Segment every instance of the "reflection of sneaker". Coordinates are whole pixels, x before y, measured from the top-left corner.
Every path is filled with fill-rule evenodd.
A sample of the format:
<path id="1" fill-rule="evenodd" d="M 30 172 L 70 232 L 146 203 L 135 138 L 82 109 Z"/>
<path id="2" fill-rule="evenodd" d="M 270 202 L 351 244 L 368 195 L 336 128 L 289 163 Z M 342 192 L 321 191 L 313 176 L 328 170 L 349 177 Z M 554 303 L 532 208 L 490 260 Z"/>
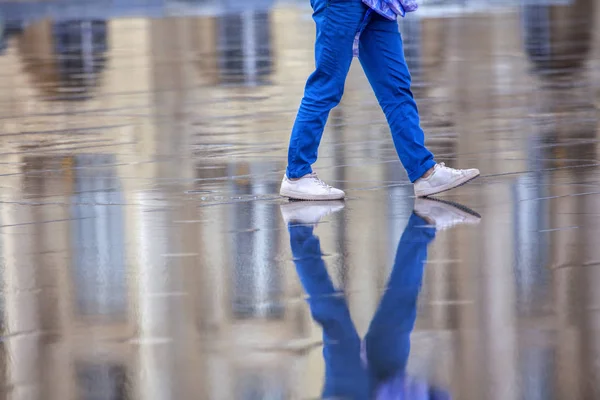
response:
<path id="1" fill-rule="evenodd" d="M 418 198 L 415 202 L 414 212 L 419 216 L 435 227 L 439 230 L 448 229 L 455 226 L 464 224 L 469 225 L 477 225 L 481 220 L 481 216 L 473 210 L 459 204 L 435 199 L 426 199 Z"/>
<path id="2" fill-rule="evenodd" d="M 316 224 L 324 217 L 339 211 L 343 209 L 345 205 L 344 201 L 308 202 L 304 201 L 300 202 L 296 201 L 284 204 L 280 206 L 281 212 L 284 220 L 287 224 L 292 223 L 305 224 L 309 225 Z"/>
<path id="3" fill-rule="evenodd" d="M 476 178 L 480 175 L 480 171 L 476 169 L 460 170 L 446 167 L 444 163 L 435 165 L 434 170 L 430 176 L 426 178 L 422 178 L 416 181 L 414 185 L 415 193 L 416 197 L 425 197 L 441 193 L 461 186 Z"/>
<path id="4" fill-rule="evenodd" d="M 297 200 L 312 200 L 316 201 L 331 200 L 340 200 L 345 197 L 345 193 L 341 190 L 331 187 L 319 179 L 316 173 L 314 172 L 296 180 L 290 180 L 285 176 L 282 183 L 280 193 L 281 196 Z"/>

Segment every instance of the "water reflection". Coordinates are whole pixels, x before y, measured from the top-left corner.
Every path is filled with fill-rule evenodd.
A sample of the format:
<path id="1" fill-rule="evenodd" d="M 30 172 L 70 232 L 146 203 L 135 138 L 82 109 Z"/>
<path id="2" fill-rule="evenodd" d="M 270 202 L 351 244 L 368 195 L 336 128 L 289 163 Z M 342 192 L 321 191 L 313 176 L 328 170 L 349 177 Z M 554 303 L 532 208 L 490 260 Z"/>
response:
<path id="1" fill-rule="evenodd" d="M 0 55 L 3 53 L 7 46 L 6 42 L 5 33 L 5 22 L 3 17 L 1 13 L 0 14 Z"/>
<path id="2" fill-rule="evenodd" d="M 117 6 L 103 16 L 90 10 L 113 2 L 77 2 L 86 14 L 28 3 L 25 11 L 7 20 L 6 51 L 1 55 L 0 126 L 2 130 L 0 260 L 0 321 L 4 335 L 0 340 L 0 398 L 68 399 L 79 398 L 212 399 L 317 397 L 321 392 L 323 358 L 312 350 L 324 332 L 316 332 L 291 262 L 288 238 L 278 213 L 281 202 L 277 195 L 292 118 L 312 66 L 313 26 L 306 2 L 233 1 L 190 1 L 187 16 L 150 18 L 150 1 L 143 0 L 132 14 Z M 327 353 L 352 360 L 339 374 L 330 361 L 327 388 L 382 385 L 376 346 L 364 368 L 359 351 L 339 355 L 343 346 L 361 349 L 357 332 L 378 335 L 377 325 L 399 329 L 399 344 L 389 382 L 415 381 L 414 376 L 437 383 L 462 400 L 587 399 L 598 393 L 598 245 L 598 112 L 599 59 L 595 2 L 578 0 L 571 6 L 514 7 L 500 13 L 436 17 L 426 10 L 400 23 L 430 144 L 443 159 L 480 165 L 487 176 L 479 184 L 448 195 L 474 204 L 487 216 L 477 229 L 439 234 L 429 248 L 426 274 L 405 262 L 395 266 L 397 241 L 427 233 L 427 227 L 410 236 L 403 227 L 412 210 L 411 188 L 390 144 L 387 126 L 360 67 L 352 69 L 343 105 L 333 110 L 318 171 L 352 195 L 346 209 L 320 230 L 323 249 L 305 262 L 327 263 L 331 275 L 318 275 L 336 295 L 311 297 L 317 308 L 328 301 L 343 311 L 332 315 L 348 325 L 348 345 L 327 341 Z M 389 277 L 387 296 L 410 305 L 391 310 L 396 319 L 371 318 L 379 305 L 380 289 Z M 415 328 L 410 335 L 417 282 L 423 280 Z M 418 214 L 435 219 L 438 207 Z M 201 7 L 220 6 L 204 16 Z M 363 378 L 348 382 L 348 373 Z M 304 231 L 309 244 L 315 233 Z"/>
<path id="3" fill-rule="evenodd" d="M 232 310 L 235 317 L 240 319 L 261 318 L 275 320 L 284 318 L 284 305 L 282 276 L 279 265 L 274 262 L 279 252 L 279 242 L 280 232 L 277 219 L 271 218 L 277 205 L 260 202 L 246 202 L 231 209 L 230 228 L 230 249 L 234 250 L 232 255 L 234 288 Z M 278 191 L 278 181 L 263 182 L 255 180 L 240 179 L 231 186 L 234 196 L 264 196 Z M 253 163 L 248 172 L 261 176 L 275 166 L 269 163 Z M 236 174 L 231 169 L 231 175 Z"/>
<path id="4" fill-rule="evenodd" d="M 596 1 L 592 0 L 575 0 L 566 5 L 539 4 L 531 5 L 525 5 L 522 10 L 522 19 L 524 27 L 524 38 L 526 51 L 534 65 L 534 70 L 540 75 L 546 77 L 565 77 L 580 73 L 584 69 L 584 64 L 591 49 L 592 29 L 594 25 L 594 13 Z"/>
<path id="5" fill-rule="evenodd" d="M 106 21 L 98 20 L 77 20 L 55 21 L 44 20 L 28 26 L 18 38 L 18 46 L 24 65 L 24 69 L 32 76 L 43 93 L 47 100 L 84 100 L 90 98 L 91 92 L 99 83 L 100 75 L 104 69 L 107 61 L 108 43 L 108 26 Z"/>
<path id="6" fill-rule="evenodd" d="M 364 339 L 360 338 L 353 323 L 343 292 L 335 288 L 325 266 L 319 240 L 313 231 L 320 218 L 343 209 L 343 203 L 315 204 L 292 203 L 282 206 L 282 213 L 288 225 L 291 249 L 299 278 L 308 296 L 308 302 L 313 319 L 323 329 L 323 355 L 325 363 L 325 380 L 322 398 L 374 399 L 425 399 L 438 400 L 451 398 L 448 392 L 406 374 L 410 350 L 410 337 L 416 322 L 418 296 L 421 288 L 428 247 L 435 238 L 437 230 L 464 223 L 478 223 L 479 217 L 473 212 L 457 205 L 426 200 L 418 200 L 415 210 L 411 216 L 398 244 L 393 268 L 385 291 Z"/>
<path id="7" fill-rule="evenodd" d="M 106 61 L 108 28 L 106 21 L 98 20 L 78 20 L 74 21 L 61 21 L 54 23 L 53 29 L 54 45 L 54 50 L 57 56 L 59 75 L 65 91 L 76 92 L 85 92 L 96 85 L 99 73 L 105 68 Z M 67 95 L 67 99 L 73 98 Z"/>
<path id="8" fill-rule="evenodd" d="M 76 156 L 73 163 L 74 173 L 74 194 L 71 201 L 71 210 L 72 220 L 71 225 L 73 274 L 77 311 L 82 317 L 101 316 L 116 320 L 127 319 L 127 293 L 125 259 L 125 227 L 122 206 L 124 202 L 115 166 L 115 157 L 110 155 L 90 155 Z"/>
<path id="9" fill-rule="evenodd" d="M 256 11 L 250 11 L 239 14 L 228 14 L 217 17 L 217 31 L 219 59 L 219 70 L 222 84 L 242 84 L 246 86 L 255 86 L 267 84 L 273 67 L 270 12 Z"/>
<path id="10" fill-rule="evenodd" d="M 90 363 L 79 363 L 76 367 L 76 371 L 79 393 L 78 399 L 85 400 L 103 400 L 107 399 L 116 400 L 125 400 L 129 398 L 127 391 L 127 380 L 125 367 L 121 365 L 100 364 Z"/>

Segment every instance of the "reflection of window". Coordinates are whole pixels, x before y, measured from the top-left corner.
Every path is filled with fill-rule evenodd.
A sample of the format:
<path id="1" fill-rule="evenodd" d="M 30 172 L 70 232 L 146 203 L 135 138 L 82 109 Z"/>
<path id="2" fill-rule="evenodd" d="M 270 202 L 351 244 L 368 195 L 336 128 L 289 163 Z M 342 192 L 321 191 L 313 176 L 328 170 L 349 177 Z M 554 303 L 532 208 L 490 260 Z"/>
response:
<path id="1" fill-rule="evenodd" d="M 113 156 L 95 155 L 85 155 L 76 157 L 75 182 L 75 194 L 72 199 L 72 222 L 73 260 L 72 268 L 74 277 L 77 311 L 83 315 L 109 316 L 113 318 L 125 318 L 127 309 L 126 276 L 124 246 L 123 199 L 115 169 Z"/>
<path id="2" fill-rule="evenodd" d="M 515 277 L 517 293 L 517 304 L 519 313 L 528 317 L 542 315 L 546 312 L 545 307 L 552 295 L 551 274 L 547 267 L 548 257 L 550 250 L 549 233 L 544 231 L 548 229 L 548 215 L 547 202 L 531 200 L 548 196 L 545 175 L 536 173 L 520 177 L 516 180 L 513 189 L 515 209 L 514 216 L 514 246 L 516 253 L 515 264 Z M 538 159 L 542 159 L 541 153 Z"/>
<path id="3" fill-rule="evenodd" d="M 242 400 L 282 400 L 288 398 L 285 381 L 276 371 L 270 370 L 257 371 L 256 369 L 246 369 L 236 371 L 235 390 L 235 398 Z"/>
<path id="4" fill-rule="evenodd" d="M 254 201 L 236 204 L 231 207 L 232 212 L 230 217 L 232 234 L 231 251 L 233 258 L 233 312 L 236 318 L 282 318 L 284 313 L 282 280 L 281 273 L 276 257 L 278 253 L 279 235 L 278 224 L 279 210 L 277 205 L 258 201 Z M 270 194 L 277 192 L 277 184 L 256 184 L 250 183 L 246 185 L 236 185 L 236 196 L 250 195 L 257 196 Z M 253 175 L 260 176 L 256 171 L 252 171 Z"/>
<path id="5" fill-rule="evenodd" d="M 556 394 L 555 387 L 557 367 L 556 356 L 556 352 L 552 347 L 539 344 L 535 345 L 528 344 L 519 350 L 519 375 L 521 378 L 522 394 L 521 398 L 531 400 L 553 400 L 559 398 Z M 533 337 L 528 343 L 553 343 L 553 336 L 544 330 L 535 330 L 535 335 L 540 337 Z"/>
<path id="6" fill-rule="evenodd" d="M 79 387 L 79 394 L 78 398 L 82 400 L 126 400 L 128 397 L 127 390 L 127 380 L 125 367 L 121 365 L 78 363 L 76 369 L 77 382 Z"/>
<path id="7" fill-rule="evenodd" d="M 66 21 L 54 23 L 54 43 L 62 85 L 69 91 L 65 93 L 67 99 L 80 98 L 80 96 L 73 97 L 72 93 L 81 93 L 96 85 L 98 75 L 104 68 L 106 60 L 105 55 L 107 51 L 107 25 L 105 21 Z"/>
<path id="8" fill-rule="evenodd" d="M 573 2 L 572 7 L 562 7 L 549 4 L 558 4 L 562 1 L 539 1 L 547 5 L 530 5 L 523 8 L 523 29 L 525 33 L 524 40 L 527 53 L 534 66 L 534 71 L 543 77 L 559 76 L 570 76 L 579 71 L 584 67 L 591 46 L 593 19 L 590 15 L 592 2 L 582 1 Z M 566 0 L 562 3 L 570 3 Z"/>
<path id="9" fill-rule="evenodd" d="M 3 22 L 0 15 L 0 55 L 4 54 L 4 50 L 5 51 L 7 47 L 5 35 L 4 31 Z"/>
<path id="10" fill-rule="evenodd" d="M 264 85 L 268 83 L 267 79 L 272 71 L 272 61 L 269 13 L 249 11 L 241 14 L 230 14 L 218 17 L 219 59 L 220 74 L 222 83 L 228 84 Z"/>
<path id="11" fill-rule="evenodd" d="M 550 28 L 551 24 L 550 17 L 550 7 L 541 5 L 524 6 L 522 10 L 523 16 L 522 21 L 524 25 L 524 35 L 525 49 L 532 62 L 537 65 L 549 61 L 552 56 L 551 51 L 551 41 Z"/>

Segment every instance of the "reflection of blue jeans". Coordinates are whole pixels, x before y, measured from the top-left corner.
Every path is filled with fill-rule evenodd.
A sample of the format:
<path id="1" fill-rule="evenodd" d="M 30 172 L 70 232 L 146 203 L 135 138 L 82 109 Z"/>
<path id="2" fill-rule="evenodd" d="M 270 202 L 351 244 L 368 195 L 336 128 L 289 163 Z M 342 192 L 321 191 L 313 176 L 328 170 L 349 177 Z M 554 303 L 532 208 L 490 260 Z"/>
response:
<path id="1" fill-rule="evenodd" d="M 289 228 L 293 255 L 299 277 L 309 297 L 308 299 L 313 319 L 323 328 L 324 354 L 326 369 L 324 397 L 348 397 L 354 399 L 369 399 L 380 383 L 405 370 L 410 348 L 410 335 L 415 325 L 417 300 L 422 280 L 424 263 L 427 258 L 427 247 L 435 236 L 435 229 L 420 227 L 428 224 L 413 213 L 399 243 L 393 269 L 388 284 L 387 290 L 372 321 L 365 339 L 367 351 L 368 370 L 362 365 L 360 357 L 360 340 L 353 323 L 343 294 L 334 288 L 323 261 L 319 241 L 313 234 L 311 227 L 291 225 Z"/>
<path id="2" fill-rule="evenodd" d="M 367 8 L 360 0 L 312 0 L 317 33 L 315 48 L 316 69 L 307 81 L 304 96 L 292 132 L 289 149 L 287 174 L 289 178 L 299 178 L 311 172 L 311 165 L 316 161 L 318 149 L 329 113 L 341 100 L 347 75 L 353 58 L 353 44 L 355 36 L 363 24 Z M 360 38 L 360 61 L 390 126 L 395 147 L 412 183 L 418 179 L 435 164 L 433 156 L 424 145 L 424 134 L 421 128 L 417 106 L 410 89 L 411 77 L 405 61 L 402 40 L 396 23 L 373 12 Z"/>

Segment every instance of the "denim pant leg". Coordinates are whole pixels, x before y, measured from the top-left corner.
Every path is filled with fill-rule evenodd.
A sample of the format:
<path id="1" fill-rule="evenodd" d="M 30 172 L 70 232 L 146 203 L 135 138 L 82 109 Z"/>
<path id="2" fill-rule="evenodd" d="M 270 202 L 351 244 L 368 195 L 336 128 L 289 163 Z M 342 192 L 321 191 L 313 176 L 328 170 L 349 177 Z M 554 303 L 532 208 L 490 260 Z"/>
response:
<path id="1" fill-rule="evenodd" d="M 431 168 L 435 165 L 434 156 L 424 145 L 424 133 L 420 125 L 418 109 L 411 90 L 411 77 L 405 60 L 402 39 L 400 35 L 397 22 L 388 20 L 375 14 L 361 36 L 359 58 L 366 75 L 384 112 L 390 127 L 395 147 L 401 161 L 408 174 L 410 181 L 414 182 L 420 178 Z"/>
<path id="2" fill-rule="evenodd" d="M 325 362 L 325 383 L 323 391 L 323 398 L 347 398 L 359 400 L 369 400 L 369 385 L 368 376 L 360 360 L 360 339 L 351 318 L 345 299 L 342 294 L 335 289 L 327 271 L 322 256 L 319 240 L 313 233 L 313 227 L 295 225 L 290 225 L 289 229 L 292 251 L 297 272 L 301 282 L 309 297 L 308 301 L 313 319 L 323 328 L 323 354 Z"/>
<path id="3" fill-rule="evenodd" d="M 289 146 L 287 174 L 288 178 L 299 178 L 312 172 L 312 165 L 317 161 L 318 149 L 330 111 L 340 103 L 343 94 L 345 82 L 353 57 L 353 42 L 365 15 L 367 8 L 363 5 L 361 0 L 311 0 L 314 12 L 313 17 L 316 24 L 317 34 L 315 48 L 316 69 L 308 79 L 303 97 L 292 132 Z"/>
<path id="4" fill-rule="evenodd" d="M 421 289 L 424 267 L 427 257 L 427 247 L 435 237 L 435 229 L 422 227 L 428 224 L 423 219 L 413 214 L 399 242 L 393 269 L 388 282 L 388 286 L 369 328 L 366 338 L 367 357 L 370 369 L 376 381 L 381 382 L 405 370 L 410 351 L 410 337 L 416 320 L 418 295 Z"/>

